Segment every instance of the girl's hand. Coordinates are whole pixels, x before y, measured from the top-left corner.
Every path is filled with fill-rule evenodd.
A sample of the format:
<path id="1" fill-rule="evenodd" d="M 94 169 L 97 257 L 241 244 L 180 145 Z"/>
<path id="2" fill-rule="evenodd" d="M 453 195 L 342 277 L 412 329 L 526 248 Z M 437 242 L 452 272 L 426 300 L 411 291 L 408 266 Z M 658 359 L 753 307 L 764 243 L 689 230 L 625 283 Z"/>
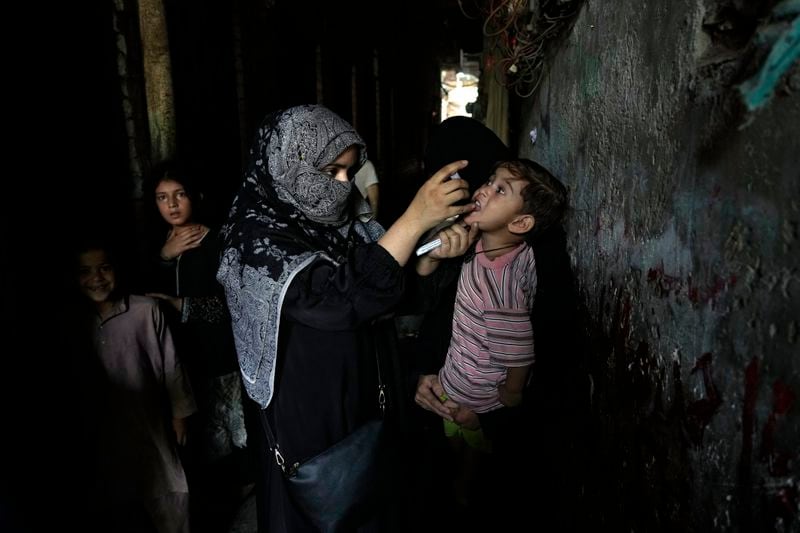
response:
<path id="1" fill-rule="evenodd" d="M 170 233 L 160 253 L 162 260 L 169 261 L 175 259 L 187 250 L 199 247 L 204 237 L 208 234 L 209 228 L 203 225 L 191 225 L 183 227 L 175 227 Z"/>
<path id="2" fill-rule="evenodd" d="M 470 227 L 466 226 L 459 222 L 441 231 L 437 236 L 441 240 L 442 244 L 428 253 L 429 258 L 436 260 L 460 256 L 464 254 L 475 241 L 478 238 L 479 232 L 477 224 L 474 224 Z"/>

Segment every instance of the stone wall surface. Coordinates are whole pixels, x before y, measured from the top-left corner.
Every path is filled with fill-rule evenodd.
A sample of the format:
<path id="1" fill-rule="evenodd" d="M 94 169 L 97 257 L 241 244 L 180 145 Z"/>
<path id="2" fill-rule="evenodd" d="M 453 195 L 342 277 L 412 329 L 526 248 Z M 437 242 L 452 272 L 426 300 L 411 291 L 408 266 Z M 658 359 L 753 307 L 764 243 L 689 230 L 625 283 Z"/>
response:
<path id="1" fill-rule="evenodd" d="M 587 485 L 590 521 L 630 531 L 797 531 L 800 445 L 800 351 L 797 344 L 800 296 L 798 225 L 800 221 L 800 76 L 797 61 L 780 79 L 765 106 L 751 111 L 742 104 L 739 85 L 765 65 L 773 42 L 768 36 L 785 30 L 792 19 L 779 20 L 768 1 L 744 8 L 742 2 L 701 0 L 646 1 L 586 2 L 571 32 L 554 55 L 537 94 L 523 105 L 523 138 L 519 152 L 546 165 L 570 187 L 573 212 L 568 223 L 569 250 L 587 320 L 591 404 L 594 433 Z M 535 128 L 538 138 L 533 145 L 526 133 Z"/>

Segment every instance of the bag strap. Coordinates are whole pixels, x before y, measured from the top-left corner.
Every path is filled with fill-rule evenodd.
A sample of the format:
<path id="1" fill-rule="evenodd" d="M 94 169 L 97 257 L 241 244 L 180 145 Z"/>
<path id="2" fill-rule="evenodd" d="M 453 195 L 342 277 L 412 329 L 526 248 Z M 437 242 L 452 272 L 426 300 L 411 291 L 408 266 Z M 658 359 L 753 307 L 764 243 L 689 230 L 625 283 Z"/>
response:
<path id="1" fill-rule="evenodd" d="M 260 419 L 266 436 L 269 449 L 273 454 L 276 463 L 287 477 L 294 476 L 300 463 L 298 462 L 288 466 L 281 452 L 279 446 L 273 433 L 266 413 L 266 409 L 259 409 L 260 413 Z M 377 369 L 378 387 L 378 404 L 382 416 L 385 412 L 387 399 L 385 390 L 386 386 L 383 382 L 381 370 L 381 366 L 377 339 L 373 339 Z"/>
<path id="2" fill-rule="evenodd" d="M 267 419 L 266 409 L 260 409 L 260 418 L 267 440 L 269 449 L 273 454 L 276 463 L 287 477 L 292 477 L 296 472 L 299 463 L 295 462 L 293 465 L 287 466 L 286 462 L 281 452 L 278 444 L 271 429 L 268 418 Z"/>
<path id="3" fill-rule="evenodd" d="M 373 336 L 373 341 L 375 356 L 377 370 L 378 388 L 378 404 L 382 417 L 385 413 L 387 400 L 385 391 L 386 387 L 383 381 L 382 377 L 380 356 L 378 346 L 378 339 Z M 376 320 L 372 325 L 374 329 Z"/>

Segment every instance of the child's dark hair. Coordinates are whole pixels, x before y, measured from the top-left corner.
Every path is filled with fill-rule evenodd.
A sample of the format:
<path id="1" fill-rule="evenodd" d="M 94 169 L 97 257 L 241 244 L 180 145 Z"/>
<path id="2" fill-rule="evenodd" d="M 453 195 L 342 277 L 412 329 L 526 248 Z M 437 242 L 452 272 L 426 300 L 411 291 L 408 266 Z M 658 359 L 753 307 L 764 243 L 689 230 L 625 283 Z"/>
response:
<path id="1" fill-rule="evenodd" d="M 180 183 L 193 204 L 193 209 L 198 209 L 196 205 L 201 200 L 202 196 L 198 188 L 196 183 L 192 178 L 192 173 L 185 167 L 179 163 L 173 160 L 166 160 L 154 166 L 151 172 L 149 181 L 146 190 L 150 198 L 154 198 L 156 189 L 161 182 L 170 180 Z"/>
<path id="2" fill-rule="evenodd" d="M 193 179 L 193 173 L 185 166 L 173 160 L 166 160 L 153 167 L 145 187 L 146 208 L 155 224 L 153 229 L 160 228 L 166 224 L 158 211 L 156 200 L 156 189 L 163 181 L 174 181 L 179 183 L 187 195 L 192 204 L 192 216 L 194 220 L 203 220 L 205 215 L 202 202 L 203 196 L 198 186 L 197 181 Z"/>
<path id="3" fill-rule="evenodd" d="M 72 244 L 73 257 L 77 257 L 85 253 L 93 251 L 102 251 L 106 253 L 109 262 L 117 266 L 119 252 L 116 245 L 112 243 L 110 238 L 104 235 L 87 235 L 77 240 Z"/>
<path id="4" fill-rule="evenodd" d="M 72 266 L 73 272 L 77 275 L 79 259 L 83 254 L 94 251 L 101 251 L 106 254 L 106 258 L 113 268 L 117 279 L 117 287 L 115 290 L 115 296 L 124 292 L 127 285 L 128 277 L 128 270 L 124 261 L 121 247 L 117 240 L 104 231 L 99 232 L 90 230 L 71 242 Z"/>
<path id="5" fill-rule="evenodd" d="M 535 224 L 532 230 L 526 235 L 527 240 L 543 232 L 551 226 L 561 223 L 567 208 L 567 188 L 546 169 L 539 164 L 529 159 L 521 158 L 511 160 L 501 161 L 495 167 L 495 171 L 499 168 L 506 168 L 511 175 L 527 183 L 521 193 L 523 204 L 522 213 L 534 215 Z"/>

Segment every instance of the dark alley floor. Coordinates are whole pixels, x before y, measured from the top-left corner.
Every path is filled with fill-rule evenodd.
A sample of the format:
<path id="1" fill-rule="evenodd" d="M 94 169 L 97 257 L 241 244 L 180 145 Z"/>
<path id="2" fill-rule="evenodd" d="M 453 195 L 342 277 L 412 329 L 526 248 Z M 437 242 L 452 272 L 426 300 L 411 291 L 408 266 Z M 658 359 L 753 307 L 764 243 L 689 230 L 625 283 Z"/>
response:
<path id="1" fill-rule="evenodd" d="M 227 533 L 257 533 L 257 516 L 254 486 L 252 488 L 242 502 L 236 515 Z"/>

